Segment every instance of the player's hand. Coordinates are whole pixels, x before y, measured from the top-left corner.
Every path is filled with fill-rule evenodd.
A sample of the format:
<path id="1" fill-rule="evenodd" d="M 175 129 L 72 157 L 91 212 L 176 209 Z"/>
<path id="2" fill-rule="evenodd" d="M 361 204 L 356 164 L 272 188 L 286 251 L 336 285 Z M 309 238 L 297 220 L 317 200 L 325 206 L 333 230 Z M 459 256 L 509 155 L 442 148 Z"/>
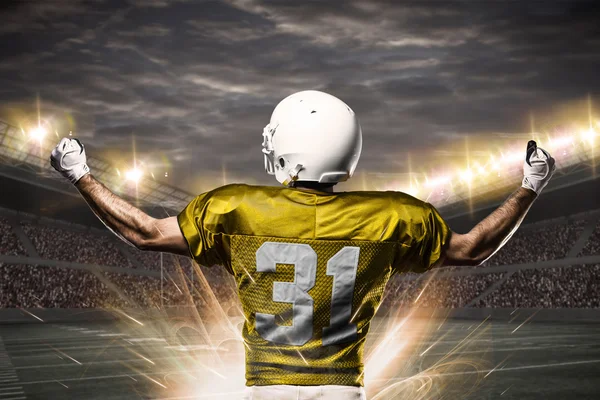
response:
<path id="1" fill-rule="evenodd" d="M 523 166 L 524 174 L 524 178 L 522 183 L 522 187 L 532 190 L 539 195 L 550 180 L 556 168 L 555 161 L 548 152 L 543 149 L 538 147 L 535 141 L 528 141 L 527 150 L 525 161 Z"/>
<path id="2" fill-rule="evenodd" d="M 83 144 L 77 139 L 63 138 L 51 153 L 50 161 L 53 167 L 73 184 L 80 180 L 82 177 L 90 172 L 89 168 L 86 163 L 86 156 Z"/>

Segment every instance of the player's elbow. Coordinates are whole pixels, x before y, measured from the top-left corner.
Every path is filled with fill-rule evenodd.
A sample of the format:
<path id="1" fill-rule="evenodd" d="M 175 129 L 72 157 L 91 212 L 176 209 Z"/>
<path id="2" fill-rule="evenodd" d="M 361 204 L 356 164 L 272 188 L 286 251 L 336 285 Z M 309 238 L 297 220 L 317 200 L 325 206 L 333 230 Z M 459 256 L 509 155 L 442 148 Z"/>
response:
<path id="1" fill-rule="evenodd" d="M 143 251 L 152 251 L 165 252 L 189 256 L 189 252 L 188 245 L 181 231 L 176 217 L 167 217 L 169 218 L 156 219 L 152 218 L 147 220 L 138 232 L 133 243 L 136 248 Z"/>
<path id="2" fill-rule="evenodd" d="M 136 249 L 143 251 L 151 251 L 155 249 L 160 246 L 160 242 L 162 237 L 160 230 L 157 226 L 155 218 L 149 218 L 140 223 L 135 232 L 132 238 L 131 243 Z"/>
<path id="3" fill-rule="evenodd" d="M 160 236 L 146 236 L 144 237 L 138 237 L 133 243 L 134 247 L 139 250 L 144 251 L 162 251 L 164 244 L 163 246 L 164 239 Z"/>
<path id="4" fill-rule="evenodd" d="M 136 240 L 131 243 L 137 250 L 144 251 L 148 251 L 152 250 L 152 247 L 151 242 L 145 239 L 141 238 L 137 238 Z"/>
<path id="5" fill-rule="evenodd" d="M 480 266 L 487 258 L 478 255 L 465 253 L 467 254 L 458 254 L 451 256 L 445 256 L 442 266 L 447 267 L 473 267 Z"/>
<path id="6" fill-rule="evenodd" d="M 475 267 L 479 266 L 483 264 L 487 258 L 481 255 L 477 254 L 475 255 L 471 255 L 465 258 L 462 265 L 465 266 L 470 266 Z"/>
<path id="7" fill-rule="evenodd" d="M 138 250 L 144 251 L 148 251 L 152 249 L 152 239 L 148 236 L 143 235 L 139 231 L 127 237 L 122 239 L 130 245 Z"/>
<path id="8" fill-rule="evenodd" d="M 472 234 L 461 234 L 453 233 L 445 252 L 443 266 L 479 266 L 490 256 Z"/>

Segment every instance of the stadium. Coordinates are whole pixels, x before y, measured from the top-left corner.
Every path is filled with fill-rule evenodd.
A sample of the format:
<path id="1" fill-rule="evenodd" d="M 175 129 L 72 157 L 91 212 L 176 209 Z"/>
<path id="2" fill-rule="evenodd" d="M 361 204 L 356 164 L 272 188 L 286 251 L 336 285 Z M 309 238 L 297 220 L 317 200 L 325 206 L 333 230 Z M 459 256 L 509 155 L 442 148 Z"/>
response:
<path id="1" fill-rule="evenodd" d="M 71 399 L 344 400 L 351 397 L 371 400 L 600 399 L 600 127 L 598 2 L 583 0 L 524 2 L 354 0 L 350 1 L 196 0 L 27 0 L 0 3 L 0 282 L 0 400 Z M 474 232 L 486 237 L 489 257 L 467 246 L 460 264 L 450 256 L 450 245 Z M 139 216 L 175 223 L 178 245 L 164 246 L 171 233 L 139 223 Z M 152 230 L 164 245 L 126 235 Z M 279 106 L 289 99 L 300 100 L 288 108 Z M 93 189 L 82 189 L 81 181 L 97 184 Z"/>
<path id="2" fill-rule="evenodd" d="M 240 331 L 243 320 L 234 281 L 223 269 L 199 266 L 186 257 L 138 251 L 115 238 L 98 221 L 70 184 L 63 182 L 45 161 L 53 141 L 38 141 L 39 130 L 28 131 L 3 122 L 0 152 L 2 158 L 1 259 L 2 278 L 1 303 L 2 369 L 0 381 L 0 398 L 236 398 L 243 386 L 243 347 Z M 597 201 L 600 189 L 595 173 L 597 141 L 574 138 L 548 141 L 561 170 L 511 241 L 482 266 L 436 269 L 422 275 L 410 274 L 395 275 L 388 284 L 367 345 L 367 364 L 371 375 L 364 378 L 372 398 L 437 398 L 442 391 L 450 398 L 562 398 L 567 391 L 577 398 L 593 398 L 599 387 L 593 383 L 600 361 L 595 342 L 600 332 L 600 212 Z M 154 214 L 174 213 L 194 196 L 148 177 L 117 172 L 105 161 L 91 157 L 89 163 L 112 189 Z M 458 170 L 453 187 L 433 200 L 455 231 L 464 231 L 492 210 L 505 192 L 504 187 L 484 186 L 482 190 L 465 195 L 469 187 Z M 429 198 L 445 189 L 427 184 L 430 179 L 450 187 L 451 176 L 424 179 L 423 190 L 429 189 Z M 507 159 L 503 182 L 509 186 L 520 173 Z M 417 191 L 419 178 L 411 178 Z M 567 371 L 574 380 L 565 382 Z"/>

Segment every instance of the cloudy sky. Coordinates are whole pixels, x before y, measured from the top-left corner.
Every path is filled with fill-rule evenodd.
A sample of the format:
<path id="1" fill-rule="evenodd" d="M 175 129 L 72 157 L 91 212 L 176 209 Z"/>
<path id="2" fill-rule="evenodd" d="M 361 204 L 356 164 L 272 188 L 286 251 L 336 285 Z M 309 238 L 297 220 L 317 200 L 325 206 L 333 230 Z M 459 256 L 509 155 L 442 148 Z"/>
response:
<path id="1" fill-rule="evenodd" d="M 244 181 L 267 184 L 276 182 L 262 170 L 261 134 L 276 103 L 293 92 L 306 89 L 324 90 L 341 98 L 356 111 L 364 132 L 363 155 L 356 172 L 404 172 L 422 165 L 443 170 L 450 149 L 463 148 L 467 136 L 481 149 L 481 139 L 525 141 L 532 113 L 539 122 L 545 113 L 600 91 L 600 7 L 598 2 L 542 1 L 378 1 L 138 0 L 120 1 L 100 0 L 2 1 L 0 31 L 0 118 L 16 124 L 34 116 L 36 97 L 40 97 L 42 116 L 51 120 L 61 133 L 72 129 L 96 155 L 121 161 L 130 157 L 133 141 L 139 158 L 170 172 L 169 182 L 192 191 L 204 190 L 221 182 L 224 169 L 227 181 Z"/>

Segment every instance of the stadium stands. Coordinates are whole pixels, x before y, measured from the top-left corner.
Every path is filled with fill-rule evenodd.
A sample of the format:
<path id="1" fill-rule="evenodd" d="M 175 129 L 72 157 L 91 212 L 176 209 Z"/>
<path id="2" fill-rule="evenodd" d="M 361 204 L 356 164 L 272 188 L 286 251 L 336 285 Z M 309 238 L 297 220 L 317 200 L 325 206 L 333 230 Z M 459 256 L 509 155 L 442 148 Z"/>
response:
<path id="1" fill-rule="evenodd" d="M 581 256 L 589 255 L 593 255 L 600 254 L 600 220 L 596 225 L 595 229 L 580 254 Z"/>
<path id="2" fill-rule="evenodd" d="M 586 220 L 575 220 L 556 224 L 549 225 L 543 224 L 532 229 L 523 229 L 517 231 L 506 245 L 502 248 L 488 261 L 482 266 L 507 265 L 529 263 L 564 258 L 569 250 L 574 244 L 583 230 Z"/>
<path id="3" fill-rule="evenodd" d="M 237 305 L 233 280 L 223 268 L 215 267 L 210 268 L 194 266 L 188 258 L 164 254 L 163 261 L 162 299 L 161 294 L 160 254 L 139 251 L 102 232 L 84 227 L 47 220 L 40 222 L 23 214 L 10 220 L 0 216 L 0 255 L 22 257 L 19 265 L 0 262 L 0 307 L 120 308 L 127 307 L 156 308 L 162 305 L 188 305 L 192 303 L 209 308 L 216 297 L 226 310 Z M 408 274 L 396 275 L 389 281 L 384 297 L 384 306 L 451 308 L 466 307 L 525 308 L 600 308 L 600 265 L 580 265 L 545 268 L 536 263 L 564 258 L 579 240 L 582 256 L 600 255 L 600 223 L 592 230 L 595 217 L 587 216 L 543 222 L 521 228 L 506 246 L 474 273 L 461 268 L 443 269 L 427 275 Z M 20 242 L 11 223 L 19 220 L 23 231 L 42 259 L 91 265 L 89 269 L 75 269 L 27 264 L 27 247 Z M 127 273 L 135 269 L 151 271 L 141 275 Z M 591 221 L 586 235 L 582 235 L 586 221 Z M 507 266 L 522 264 L 517 271 Z M 123 269 L 117 270 L 95 266 L 119 267 Z M 491 267 L 489 274 L 482 271 L 486 267 Z M 209 294 L 207 285 L 213 290 Z"/>
<path id="4" fill-rule="evenodd" d="M 476 303 L 476 307 L 509 308 L 600 308 L 600 265 L 583 265 L 570 267 L 522 270 L 516 272 L 511 276 L 497 289 Z"/>
<path id="5" fill-rule="evenodd" d="M 126 268 L 134 268 L 134 266 L 119 250 L 114 240 L 110 240 L 105 237 L 82 231 L 80 232 L 42 225 L 36 225 L 25 223 L 21 225 L 24 231 L 31 240 L 40 256 L 47 259 L 65 261 L 69 261 L 87 264 L 98 264 Z"/>
<path id="6" fill-rule="evenodd" d="M 0 269 L 0 307 L 47 308 L 159 308 L 161 304 L 160 278 L 72 269 L 25 265 L 17 265 L 1 264 Z M 174 279 L 167 277 L 163 282 L 162 305 L 188 305 L 192 304 L 189 283 L 182 282 L 176 283 Z"/>
<path id="7" fill-rule="evenodd" d="M 11 255 L 25 255 L 26 253 L 22 245 L 19 241 L 17 237 L 14 233 L 10 224 L 6 219 L 0 217 L 0 254 Z"/>
<path id="8" fill-rule="evenodd" d="M 481 294 L 493 283 L 502 277 L 502 274 L 490 273 L 491 274 L 458 276 L 445 278 L 425 277 L 420 279 L 406 280 L 399 276 L 394 277 L 387 287 L 386 304 L 402 307 L 410 307 L 414 306 L 436 308 L 453 308 L 464 307 L 473 299 Z"/>

